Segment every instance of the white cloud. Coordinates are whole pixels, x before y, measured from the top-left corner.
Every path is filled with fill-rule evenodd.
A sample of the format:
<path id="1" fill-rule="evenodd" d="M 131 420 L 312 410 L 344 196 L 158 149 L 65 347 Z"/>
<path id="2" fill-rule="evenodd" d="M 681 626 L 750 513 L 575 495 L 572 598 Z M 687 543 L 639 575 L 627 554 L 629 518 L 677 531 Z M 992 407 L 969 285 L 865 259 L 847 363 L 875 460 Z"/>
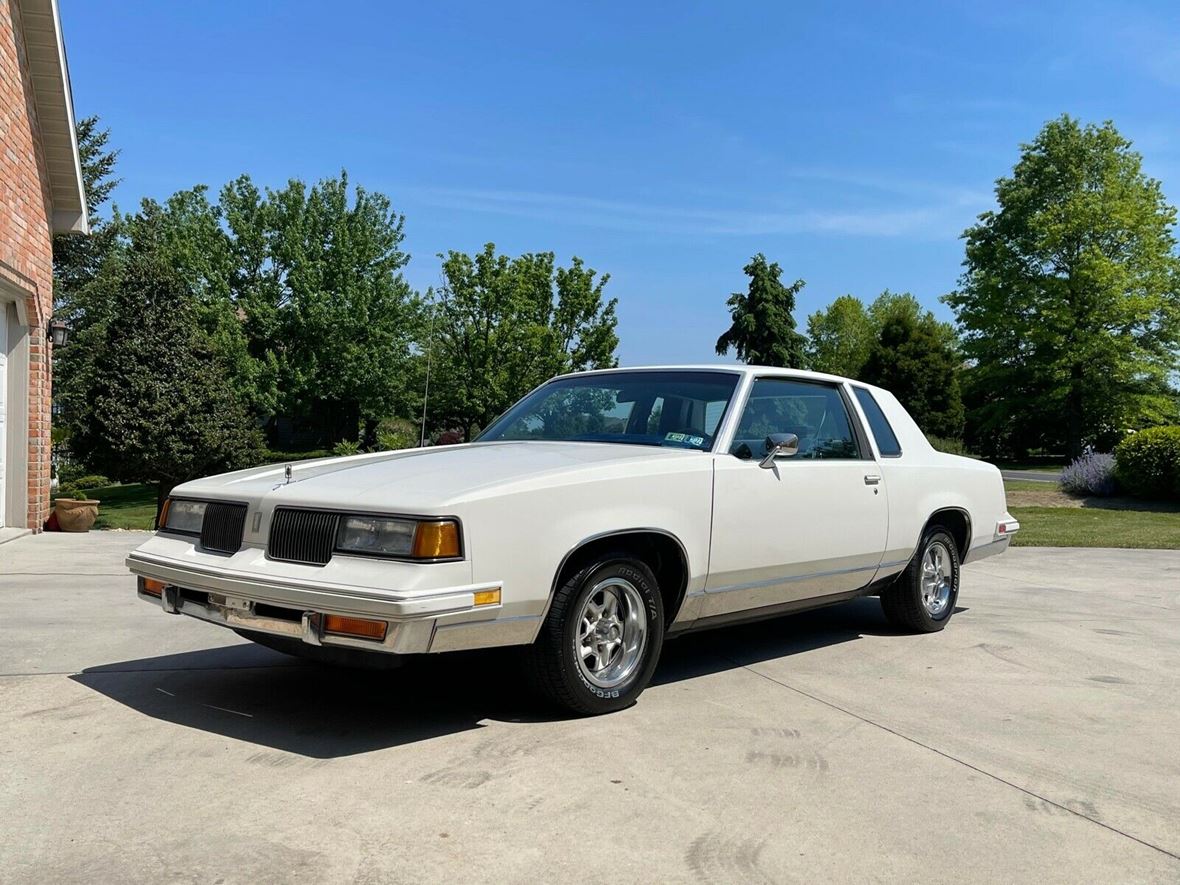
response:
<path id="1" fill-rule="evenodd" d="M 676 235 L 752 236 L 774 234 L 819 234 L 876 237 L 944 237 L 950 231 L 957 235 L 966 215 L 968 220 L 983 206 L 966 199 L 967 192 L 954 191 L 954 195 L 909 208 L 818 209 L 814 208 L 757 210 L 720 206 L 674 206 L 643 202 L 613 200 L 570 194 L 528 191 L 451 188 L 409 188 L 401 191 L 422 203 L 444 209 L 522 217 L 564 224 L 588 226 L 630 232 L 647 232 Z"/>

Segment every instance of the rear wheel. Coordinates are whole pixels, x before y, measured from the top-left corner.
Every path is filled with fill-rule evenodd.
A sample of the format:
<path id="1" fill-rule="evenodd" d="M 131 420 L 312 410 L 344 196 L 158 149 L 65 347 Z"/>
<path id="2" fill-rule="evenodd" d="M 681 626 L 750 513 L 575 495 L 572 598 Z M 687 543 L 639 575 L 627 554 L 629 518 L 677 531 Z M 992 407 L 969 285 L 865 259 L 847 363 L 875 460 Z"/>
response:
<path id="1" fill-rule="evenodd" d="M 631 705 L 651 680 L 661 650 L 664 630 L 662 600 L 654 575 L 646 564 L 624 554 L 613 554 L 598 558 L 569 577 L 557 591 L 537 641 L 528 651 L 528 668 L 533 683 L 549 701 L 585 716 L 611 712 Z"/>
<path id="2" fill-rule="evenodd" d="M 881 602 L 887 620 L 896 627 L 916 632 L 927 633 L 942 630 L 953 614 L 959 591 L 960 565 L 956 544 L 950 534 L 940 526 L 933 526 L 926 531 L 916 554 L 898 580 L 881 594 Z"/>

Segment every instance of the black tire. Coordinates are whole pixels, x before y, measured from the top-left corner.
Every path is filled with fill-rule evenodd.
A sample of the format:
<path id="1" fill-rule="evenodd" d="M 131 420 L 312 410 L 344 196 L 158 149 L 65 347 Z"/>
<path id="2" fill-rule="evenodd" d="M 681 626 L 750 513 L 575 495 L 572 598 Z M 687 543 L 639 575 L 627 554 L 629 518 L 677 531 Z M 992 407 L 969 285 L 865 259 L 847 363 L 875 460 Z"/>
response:
<path id="1" fill-rule="evenodd" d="M 664 635 L 663 601 L 654 575 L 648 565 L 620 551 L 598 557 L 576 571 L 557 590 L 536 642 L 526 650 L 526 670 L 535 689 L 549 702 L 581 715 L 599 715 L 629 707 L 649 683 L 659 659 Z M 583 609 L 595 588 L 612 578 L 619 578 L 637 591 L 646 620 L 645 637 L 637 658 L 628 675 L 618 683 L 606 687 L 593 684 L 583 672 L 577 649 Z"/>
<path id="2" fill-rule="evenodd" d="M 880 599 L 885 616 L 891 625 L 911 632 L 930 633 L 942 630 L 953 615 L 960 589 L 960 564 L 957 544 L 949 533 L 941 526 L 932 526 L 926 530 L 912 560 L 896 582 L 881 593 Z M 933 547 L 939 547 L 949 568 L 949 597 L 942 608 L 933 613 L 924 602 L 922 581 L 924 563 Z"/>
<path id="3" fill-rule="evenodd" d="M 323 665 L 353 669 L 382 670 L 397 669 L 405 663 L 402 656 L 385 653 L 338 647 L 314 646 L 295 638 L 239 629 L 234 629 L 235 633 L 257 644 L 293 657 Z"/>

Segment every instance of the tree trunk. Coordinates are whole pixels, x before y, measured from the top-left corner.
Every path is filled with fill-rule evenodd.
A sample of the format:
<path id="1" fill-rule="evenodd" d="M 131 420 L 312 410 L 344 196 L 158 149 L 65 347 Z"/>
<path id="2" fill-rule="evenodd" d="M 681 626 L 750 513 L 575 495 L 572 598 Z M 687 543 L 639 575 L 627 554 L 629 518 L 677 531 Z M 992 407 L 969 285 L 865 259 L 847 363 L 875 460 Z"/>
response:
<path id="1" fill-rule="evenodd" d="M 1083 421 L 1083 387 L 1084 381 L 1083 374 L 1084 370 L 1082 364 L 1071 365 L 1070 386 L 1067 401 L 1067 455 L 1071 460 L 1081 455 L 1084 430 Z"/>
<path id="2" fill-rule="evenodd" d="M 363 429 L 361 439 L 360 448 L 364 451 L 375 451 L 377 446 L 377 430 L 379 422 L 376 419 L 368 418 L 363 419 Z"/>

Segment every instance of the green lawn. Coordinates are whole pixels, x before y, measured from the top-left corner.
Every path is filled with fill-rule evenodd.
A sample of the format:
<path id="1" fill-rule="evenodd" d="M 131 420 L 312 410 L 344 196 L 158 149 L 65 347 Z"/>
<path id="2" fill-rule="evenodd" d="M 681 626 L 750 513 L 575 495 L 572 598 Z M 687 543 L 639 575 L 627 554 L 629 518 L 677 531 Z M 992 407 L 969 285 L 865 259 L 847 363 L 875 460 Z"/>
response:
<path id="1" fill-rule="evenodd" d="M 1024 481 L 1005 481 L 1009 511 L 1021 522 L 1021 531 L 1014 537 L 1013 546 L 1093 547 L 1131 547 L 1180 549 L 1180 504 L 1145 501 L 1127 497 L 1099 498 L 1078 498 L 1067 494 L 1055 483 Z"/>
<path id="2" fill-rule="evenodd" d="M 1014 537 L 1013 546 L 1098 547 L 1180 549 L 1180 512 L 1158 512 L 1146 510 L 1105 509 L 1082 507 L 1010 507 L 1010 513 L 1021 522 L 1021 531 Z"/>
<path id="3" fill-rule="evenodd" d="M 1055 483 L 1031 480 L 1004 480 L 1004 485 L 1006 492 L 1040 492 L 1050 490 L 1058 490 L 1059 486 Z"/>
<path id="4" fill-rule="evenodd" d="M 95 529 L 131 529 L 150 530 L 153 526 L 156 509 L 156 486 L 147 484 L 127 484 L 110 486 L 86 491 L 87 495 L 100 501 L 99 513 Z"/>

